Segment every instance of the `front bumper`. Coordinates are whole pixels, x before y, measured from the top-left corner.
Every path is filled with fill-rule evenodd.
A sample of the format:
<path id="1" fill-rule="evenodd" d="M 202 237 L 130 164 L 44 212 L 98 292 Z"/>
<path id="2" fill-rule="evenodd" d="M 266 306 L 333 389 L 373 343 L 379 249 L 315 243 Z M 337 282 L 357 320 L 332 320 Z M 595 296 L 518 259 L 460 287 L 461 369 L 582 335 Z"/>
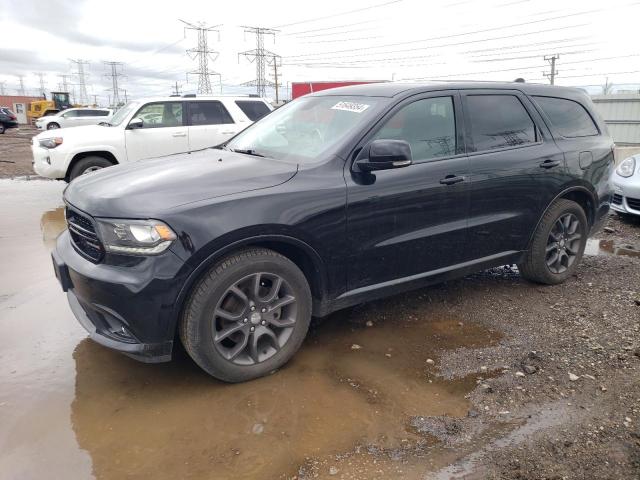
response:
<path id="1" fill-rule="evenodd" d="M 60 179 L 66 176 L 66 166 L 65 162 L 60 160 L 59 155 L 60 152 L 54 152 L 55 149 L 47 149 L 40 146 L 34 136 L 31 147 L 33 159 L 32 164 L 35 173 L 41 176 L 49 178 Z"/>
<path id="2" fill-rule="evenodd" d="M 69 234 L 66 230 L 59 237 L 52 255 L 55 273 L 67 295 L 70 307 L 79 322 L 89 333 L 90 338 L 101 345 L 121 352 L 143 362 L 154 363 L 169 361 L 171 357 L 176 321 L 173 308 L 184 279 L 180 273 L 183 263 L 176 255 L 169 251 L 155 257 L 141 257 L 140 262 L 133 266 L 122 266 L 92 263 L 77 253 L 72 245 Z"/>
<path id="3" fill-rule="evenodd" d="M 640 216 L 640 173 L 636 173 L 635 175 L 627 178 L 614 174 L 613 179 L 614 194 L 611 206 L 612 210 L 622 213 L 631 214 Z"/>

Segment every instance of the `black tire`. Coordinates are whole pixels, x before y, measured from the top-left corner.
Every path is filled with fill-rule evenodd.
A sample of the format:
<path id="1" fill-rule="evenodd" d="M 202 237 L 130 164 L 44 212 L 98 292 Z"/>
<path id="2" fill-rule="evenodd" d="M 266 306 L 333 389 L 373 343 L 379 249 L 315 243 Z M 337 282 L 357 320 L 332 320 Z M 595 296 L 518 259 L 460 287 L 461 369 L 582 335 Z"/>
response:
<path id="1" fill-rule="evenodd" d="M 95 156 L 88 156 L 78 161 L 72 168 L 69 174 L 69 182 L 80 176 L 86 173 L 111 166 L 114 164 L 111 161 L 103 157 Z"/>
<path id="2" fill-rule="evenodd" d="M 0 123 L 0 134 L 4 134 L 6 129 L 5 128 L 4 124 Z"/>
<path id="3" fill-rule="evenodd" d="M 60 127 L 60 125 L 59 124 L 55 122 L 50 122 L 52 123 L 47 124 L 47 130 L 55 129 L 59 129 Z"/>
<path id="4" fill-rule="evenodd" d="M 287 258 L 271 250 L 260 248 L 252 248 L 229 255 L 211 268 L 195 285 L 186 303 L 179 326 L 179 334 L 186 351 L 201 368 L 217 379 L 232 383 L 246 381 L 272 373 L 286 363 L 300 347 L 307 333 L 311 318 L 312 299 L 308 282 L 300 269 Z M 266 289 L 269 296 L 275 291 L 273 302 L 280 301 L 293 297 L 293 301 L 285 307 L 262 309 L 259 301 L 252 306 L 253 299 L 260 298 L 261 289 Z M 237 297 L 233 321 L 217 314 L 222 309 L 227 315 L 229 308 L 223 306 L 238 289 L 246 298 Z M 276 283 L 261 278 L 282 278 L 276 289 Z M 293 323 L 281 329 L 275 324 L 289 322 L 292 318 Z M 233 335 L 224 336 L 224 332 L 235 329 Z M 253 285 L 258 289 L 258 296 L 253 296 Z M 281 341 L 278 347 L 271 341 Z M 248 284 L 242 282 L 252 282 L 256 275 L 258 280 Z M 250 348 L 254 339 L 256 348 Z M 230 321 L 221 326 L 221 317 L 223 322 Z M 272 320 L 266 318 L 271 314 Z M 259 314 L 259 310 L 267 313 Z M 266 335 L 268 329 L 271 333 Z"/>
<path id="5" fill-rule="evenodd" d="M 533 240 L 524 261 L 517 266 L 523 278 L 533 282 L 552 285 L 562 283 L 574 273 L 583 255 L 589 230 L 588 220 L 584 211 L 580 205 L 573 201 L 564 199 L 559 199 L 548 208 L 535 231 Z M 578 240 L 565 240 L 565 233 L 558 242 L 551 235 L 556 235 L 555 230 L 560 221 L 567 219 L 574 219 L 578 222 L 573 234 L 567 233 L 566 238 L 570 239 L 576 235 L 580 236 Z M 562 263 L 551 266 L 547 264 L 553 260 L 553 251 L 547 252 L 548 248 L 560 249 L 564 248 L 567 264 Z"/>

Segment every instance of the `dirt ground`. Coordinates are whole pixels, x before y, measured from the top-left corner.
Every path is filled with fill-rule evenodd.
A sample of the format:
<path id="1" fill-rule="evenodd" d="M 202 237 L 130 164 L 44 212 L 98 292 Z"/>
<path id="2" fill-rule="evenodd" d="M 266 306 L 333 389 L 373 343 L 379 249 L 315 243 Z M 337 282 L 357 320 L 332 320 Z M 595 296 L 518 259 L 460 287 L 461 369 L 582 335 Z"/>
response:
<path id="1" fill-rule="evenodd" d="M 9 178 L 31 176 L 35 175 L 31 164 L 32 158 L 30 146 L 32 137 L 40 131 L 32 127 L 23 126 L 19 128 L 6 130 L 5 134 L 0 135 L 0 178 Z"/>
<path id="2" fill-rule="evenodd" d="M 64 225 L 61 196 L 63 182 L 0 179 L 0 201 L 6 207 L 0 219 L 0 331 L 0 480 L 22 480 L 48 478 L 273 479 L 634 479 L 640 477 L 640 222 L 610 217 L 606 229 L 591 241 L 577 274 L 561 286 L 539 286 L 522 281 L 515 268 L 505 267 L 343 311 L 315 323 L 304 346 L 285 368 L 266 378 L 238 385 L 221 384 L 202 373 L 180 349 L 170 364 L 145 365 L 92 343 L 75 320 L 53 275 L 48 251 Z"/>

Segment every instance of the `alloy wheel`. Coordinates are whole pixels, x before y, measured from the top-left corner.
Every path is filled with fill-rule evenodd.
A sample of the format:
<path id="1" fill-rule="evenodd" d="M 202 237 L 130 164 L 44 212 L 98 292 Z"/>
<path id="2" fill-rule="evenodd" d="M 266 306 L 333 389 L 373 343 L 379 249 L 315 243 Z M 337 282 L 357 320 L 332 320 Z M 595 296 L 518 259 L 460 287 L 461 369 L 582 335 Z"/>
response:
<path id="1" fill-rule="evenodd" d="M 565 272 L 574 263 L 579 252 L 582 236 L 580 232 L 580 222 L 576 215 L 570 213 L 566 213 L 558 218 L 554 224 L 549 234 L 546 249 L 546 262 L 547 266 L 552 273 L 559 274 Z"/>
<path id="2" fill-rule="evenodd" d="M 285 279 L 276 274 L 261 272 L 247 276 L 228 287 L 218 302 L 213 313 L 213 340 L 216 350 L 227 360 L 238 365 L 254 365 L 265 361 L 277 353 L 288 341 L 296 324 L 297 310 L 297 302 L 292 289 Z"/>

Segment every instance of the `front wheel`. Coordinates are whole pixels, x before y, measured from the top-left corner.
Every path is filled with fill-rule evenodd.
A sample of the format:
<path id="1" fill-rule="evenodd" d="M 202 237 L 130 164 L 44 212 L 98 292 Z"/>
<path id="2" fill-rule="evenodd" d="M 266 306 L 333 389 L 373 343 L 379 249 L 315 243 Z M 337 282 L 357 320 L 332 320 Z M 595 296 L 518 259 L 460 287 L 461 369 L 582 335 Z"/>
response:
<path id="1" fill-rule="evenodd" d="M 91 172 L 96 171 L 100 169 L 108 167 L 113 165 L 112 162 L 102 157 L 94 156 L 88 156 L 78 161 L 72 168 L 69 174 L 69 181 L 71 181 L 78 177 Z"/>
<path id="2" fill-rule="evenodd" d="M 4 134 L 5 132 L 5 128 L 4 124 L 0 123 L 0 134 Z"/>
<path id="3" fill-rule="evenodd" d="M 299 348 L 306 335 L 311 317 L 311 295 L 309 285 L 304 275 L 296 265 L 284 256 L 268 249 L 256 248 L 230 255 L 211 268 L 195 286 L 186 304 L 179 328 L 180 337 L 186 350 L 196 363 L 212 376 L 227 382 L 241 382 L 269 374 L 286 363 Z"/>
<path id="4" fill-rule="evenodd" d="M 533 282 L 545 284 L 558 284 L 563 282 L 574 273 L 583 255 L 586 244 L 588 232 L 588 223 L 586 215 L 581 206 L 575 202 L 564 199 L 555 202 L 545 213 L 537 228 L 530 248 L 524 261 L 518 267 L 523 277 Z"/>
<path id="5" fill-rule="evenodd" d="M 55 122 L 52 122 L 47 125 L 47 130 L 55 129 L 59 129 L 60 127 L 60 125 L 59 124 Z"/>

